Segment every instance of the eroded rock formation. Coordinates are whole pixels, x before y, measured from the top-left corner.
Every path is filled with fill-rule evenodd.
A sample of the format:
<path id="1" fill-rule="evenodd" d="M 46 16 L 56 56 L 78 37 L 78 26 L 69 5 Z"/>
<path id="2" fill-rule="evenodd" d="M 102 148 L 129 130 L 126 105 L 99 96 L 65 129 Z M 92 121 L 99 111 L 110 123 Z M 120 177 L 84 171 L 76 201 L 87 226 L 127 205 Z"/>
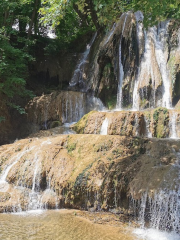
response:
<path id="1" fill-rule="evenodd" d="M 135 199 L 140 199 L 141 195 L 148 190 L 149 195 L 166 185 L 172 190 L 174 178 L 168 179 L 168 171 L 175 177 L 177 173 L 176 168 L 172 172 L 173 165 L 177 160 L 177 153 L 180 146 L 180 141 L 173 141 L 150 139 L 131 138 L 116 136 L 82 135 L 61 135 L 61 136 L 38 139 L 34 138 L 22 140 L 10 145 L 5 145 L 0 147 L 0 163 L 1 167 L 0 190 L 0 212 L 7 211 L 33 209 L 34 205 L 44 207 L 54 208 L 57 207 L 68 207 L 93 210 L 102 209 L 106 210 L 116 208 L 125 213 L 129 212 L 129 198 L 131 195 Z"/>

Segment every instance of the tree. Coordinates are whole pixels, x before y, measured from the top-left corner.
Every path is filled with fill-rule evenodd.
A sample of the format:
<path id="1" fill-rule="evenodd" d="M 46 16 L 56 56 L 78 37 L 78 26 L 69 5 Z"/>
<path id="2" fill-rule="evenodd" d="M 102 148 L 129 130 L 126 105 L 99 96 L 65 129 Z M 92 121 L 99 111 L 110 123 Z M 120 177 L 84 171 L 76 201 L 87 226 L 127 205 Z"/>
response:
<path id="1" fill-rule="evenodd" d="M 127 10 L 131 10 L 135 11 L 140 10 L 143 12 L 144 16 L 144 22 L 145 26 L 149 26 L 156 25 L 158 22 L 163 21 L 167 19 L 175 19 L 179 21 L 180 19 L 180 1 L 178 0 L 144 0 L 146 1 L 140 0 L 132 0 L 130 4 L 128 5 L 127 6 Z"/>
<path id="2" fill-rule="evenodd" d="M 53 27 L 57 26 L 66 15 L 67 9 L 71 7 L 78 15 L 81 20 L 89 23 L 97 29 L 109 27 L 112 23 L 112 22 L 116 21 L 123 12 L 130 11 L 135 11 L 139 10 L 143 12 L 145 17 L 145 26 L 157 24 L 157 22 L 164 20 L 168 18 L 180 19 L 180 4 L 179 0 L 117 0 L 64 0 L 51 0 L 49 1 L 43 0 L 42 5 L 43 7 L 39 10 L 42 16 L 41 20 L 46 24 L 52 24 Z"/>
<path id="3" fill-rule="evenodd" d="M 32 93 L 26 89 L 26 80 L 28 73 L 28 62 L 32 60 L 32 57 L 28 54 L 27 43 L 26 45 L 27 40 L 26 36 L 22 37 L 20 31 L 14 29 L 14 22 L 19 23 L 19 30 L 22 23 L 22 21 L 17 21 L 26 15 L 23 15 L 23 7 L 25 3 L 18 0 L 10 1 L 3 1 L 0 5 L 0 92 L 4 97 L 4 99 L 10 107 L 16 108 L 21 114 L 24 110 L 14 103 L 13 103 L 17 96 L 24 97 L 32 97 Z M 27 7 L 26 10 L 27 13 Z"/>

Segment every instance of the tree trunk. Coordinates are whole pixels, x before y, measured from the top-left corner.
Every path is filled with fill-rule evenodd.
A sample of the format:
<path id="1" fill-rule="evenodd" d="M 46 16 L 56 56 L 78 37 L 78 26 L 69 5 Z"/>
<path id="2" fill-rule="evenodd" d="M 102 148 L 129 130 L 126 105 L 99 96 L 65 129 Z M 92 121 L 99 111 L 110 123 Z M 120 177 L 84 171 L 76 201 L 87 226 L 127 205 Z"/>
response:
<path id="1" fill-rule="evenodd" d="M 93 22 L 97 30 L 101 29 L 100 28 L 100 25 L 98 19 L 97 14 L 95 10 L 93 0 L 87 0 L 85 1 L 88 6 L 89 12 L 91 16 Z"/>
<path id="2" fill-rule="evenodd" d="M 28 39 L 30 37 L 32 33 L 32 29 L 33 25 L 35 22 L 38 15 L 37 12 L 38 12 L 39 0 L 34 0 L 34 7 L 32 15 L 30 25 L 29 23 L 28 35 Z"/>

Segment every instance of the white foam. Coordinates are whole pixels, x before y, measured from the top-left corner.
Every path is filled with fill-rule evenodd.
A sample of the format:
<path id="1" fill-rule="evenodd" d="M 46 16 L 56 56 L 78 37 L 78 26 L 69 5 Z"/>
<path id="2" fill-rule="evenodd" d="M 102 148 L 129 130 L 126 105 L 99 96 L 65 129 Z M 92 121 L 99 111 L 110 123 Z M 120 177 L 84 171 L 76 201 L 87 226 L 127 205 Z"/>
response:
<path id="1" fill-rule="evenodd" d="M 139 239 L 148 240 L 178 240 L 180 239 L 180 235 L 177 234 L 172 232 L 172 233 L 161 231 L 160 231 L 156 229 L 142 229 L 138 228 L 133 231 L 133 232 Z"/>

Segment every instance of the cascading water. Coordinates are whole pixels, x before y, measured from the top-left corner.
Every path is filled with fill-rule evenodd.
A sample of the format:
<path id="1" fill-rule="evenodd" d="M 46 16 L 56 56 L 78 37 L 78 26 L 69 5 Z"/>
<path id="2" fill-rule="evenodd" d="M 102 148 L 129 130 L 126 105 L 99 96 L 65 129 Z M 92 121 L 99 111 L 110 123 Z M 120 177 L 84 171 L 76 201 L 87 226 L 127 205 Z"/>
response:
<path id="1" fill-rule="evenodd" d="M 8 181 L 7 183 L 6 179 L 8 175 L 8 174 L 12 168 L 22 157 L 24 155 L 28 152 L 29 152 L 35 147 L 33 147 L 29 149 L 25 149 L 21 152 L 16 155 L 11 159 L 11 163 L 8 165 L 7 166 L 5 170 L 3 172 L 0 177 L 0 190 L 1 192 L 5 192 L 7 191 L 9 186 L 8 185 Z"/>
<path id="2" fill-rule="evenodd" d="M 172 138 L 176 139 L 177 137 L 176 125 L 177 121 L 177 113 L 176 112 L 172 112 L 170 116 L 170 138 Z"/>
<path id="3" fill-rule="evenodd" d="M 114 23 L 112 28 L 108 34 L 107 38 L 106 38 L 104 43 L 102 44 L 105 45 L 109 42 L 109 41 L 114 32 L 116 25 L 116 23 Z"/>
<path id="4" fill-rule="evenodd" d="M 156 58 L 158 63 L 162 78 L 163 82 L 164 92 L 163 90 L 162 106 L 167 108 L 171 108 L 172 102 L 171 104 L 170 87 L 170 82 L 169 75 L 167 69 L 166 63 L 167 61 L 167 57 L 165 57 L 165 55 L 164 51 L 166 46 L 167 36 L 168 21 L 164 22 L 161 22 L 158 26 L 158 28 L 153 27 L 151 30 L 153 34 L 155 45 L 155 50 Z"/>
<path id="5" fill-rule="evenodd" d="M 162 22 L 156 28 L 155 26 L 150 28 L 146 31 L 144 31 L 145 43 L 145 48 L 144 52 L 138 71 L 137 77 L 135 81 L 133 93 L 133 109 L 138 111 L 140 103 L 140 99 L 147 98 L 147 96 L 143 97 L 143 93 L 140 92 L 139 88 L 144 89 L 150 84 L 153 92 L 152 96 L 153 100 L 150 107 L 155 107 L 160 106 L 168 108 L 168 109 L 172 107 L 172 103 L 170 91 L 171 87 L 171 83 L 167 66 L 167 60 L 168 56 L 167 52 L 168 30 L 168 21 Z M 155 70 L 160 76 L 158 77 L 162 79 L 162 97 L 161 102 L 156 100 L 157 76 L 155 76 Z M 142 41 L 143 29 L 142 22 L 139 23 L 137 18 L 137 31 L 138 43 Z M 155 62 L 158 62 L 156 67 Z M 158 65 L 158 70 L 157 68 Z"/>
<path id="6" fill-rule="evenodd" d="M 92 45 L 97 35 L 97 34 L 96 32 L 88 45 L 87 44 L 86 50 L 83 54 L 77 65 L 72 78 L 69 84 L 70 87 L 72 87 L 78 84 L 78 83 L 81 84 L 83 83 L 84 79 L 85 76 L 83 75 L 85 74 L 84 69 L 85 65 L 87 62 L 88 56 Z"/>
<path id="7" fill-rule="evenodd" d="M 143 20 L 144 16 L 143 16 L 142 12 L 138 11 L 135 13 L 136 23 L 137 40 L 138 44 L 139 52 L 140 54 L 140 49 L 142 44 L 143 34 L 144 36 L 143 29 L 143 22 L 142 24 Z M 139 81 L 138 83 L 139 73 L 139 69 L 138 67 L 137 79 L 136 79 L 134 84 L 133 99 L 133 104 L 132 109 L 135 110 L 139 110 L 139 100 L 138 87 Z"/>
<path id="8" fill-rule="evenodd" d="M 152 138 L 152 133 L 150 127 L 150 121 L 145 115 L 144 118 L 146 125 L 146 137 L 151 138 Z"/>
<path id="9" fill-rule="evenodd" d="M 107 135 L 108 129 L 108 125 L 109 123 L 108 118 L 105 118 L 102 124 L 100 132 L 100 135 Z"/>
<path id="10" fill-rule="evenodd" d="M 166 240 L 178 240 L 180 231 L 180 171 L 180 153 L 177 153 L 177 161 L 172 167 L 170 171 L 167 175 L 167 179 L 163 179 L 165 183 L 167 180 L 167 185 L 171 186 L 172 190 L 165 188 L 167 187 L 154 191 L 150 196 L 147 191 L 142 194 L 141 199 L 136 201 L 132 200 L 133 204 L 134 212 L 138 209 L 139 215 L 139 221 L 141 228 L 134 231 L 140 236 L 145 237 L 142 239 L 152 240 L 156 240 L 159 234 L 159 239 Z M 145 228 L 147 222 L 148 224 L 148 229 Z"/>
<path id="11" fill-rule="evenodd" d="M 124 17 L 124 19 L 121 35 L 119 46 L 119 76 L 118 87 L 117 98 L 117 102 L 116 109 L 121 109 L 122 107 L 122 89 L 124 74 L 124 72 L 122 60 L 122 41 L 125 28 L 127 17 L 128 16 L 125 12 L 125 18 L 124 15 L 121 16 L 121 20 Z"/>
<path id="12" fill-rule="evenodd" d="M 84 93 L 79 93 L 78 96 L 73 96 L 73 94 L 68 92 L 67 91 L 64 99 L 62 102 L 62 122 L 65 123 L 69 123 L 76 122 L 81 118 L 82 118 L 85 113 L 86 109 L 85 97 Z"/>

